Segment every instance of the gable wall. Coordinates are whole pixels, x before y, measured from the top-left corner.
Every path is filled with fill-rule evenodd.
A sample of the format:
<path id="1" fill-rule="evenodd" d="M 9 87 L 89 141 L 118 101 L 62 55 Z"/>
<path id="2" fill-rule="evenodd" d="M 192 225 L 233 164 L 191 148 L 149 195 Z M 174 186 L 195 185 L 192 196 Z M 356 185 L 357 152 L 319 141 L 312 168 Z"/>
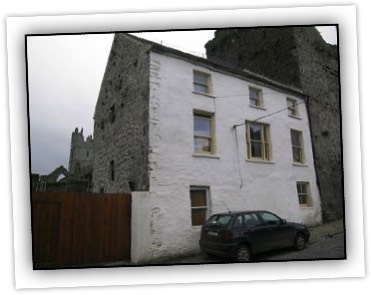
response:
<path id="1" fill-rule="evenodd" d="M 148 108 L 149 86 L 149 60 L 148 53 L 149 47 L 123 34 L 116 34 L 113 43 L 96 107 L 94 119 L 94 153 L 93 191 L 98 192 L 102 190 L 109 193 L 130 192 L 129 181 L 133 185 L 135 190 L 139 191 L 148 190 L 149 185 L 148 172 Z M 111 180 L 110 164 L 114 160 L 114 180 Z M 112 124 L 112 109 L 114 105 L 115 120 Z"/>

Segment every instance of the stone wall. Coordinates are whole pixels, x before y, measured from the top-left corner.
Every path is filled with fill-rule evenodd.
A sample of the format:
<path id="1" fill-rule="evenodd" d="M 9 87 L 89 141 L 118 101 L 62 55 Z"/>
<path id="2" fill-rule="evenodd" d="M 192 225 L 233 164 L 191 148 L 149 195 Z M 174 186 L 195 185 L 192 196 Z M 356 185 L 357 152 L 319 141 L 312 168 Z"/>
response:
<path id="1" fill-rule="evenodd" d="M 322 199 L 322 210 L 324 221 L 328 221 L 342 217 L 344 208 L 342 157 L 341 119 L 338 66 L 338 48 L 325 42 L 314 27 L 280 27 L 276 28 L 260 28 L 217 30 L 214 39 L 205 44 L 208 60 L 223 61 L 235 66 L 253 71 L 286 84 L 298 87 L 308 96 L 308 109 L 311 126 L 315 165 Z"/>
<path id="2" fill-rule="evenodd" d="M 95 110 L 94 122 L 94 151 L 95 155 L 93 169 L 93 191 L 112 193 L 149 190 L 148 166 L 148 127 L 149 73 L 149 60 L 148 51 L 150 47 L 125 34 L 116 34 L 114 39 Z"/>

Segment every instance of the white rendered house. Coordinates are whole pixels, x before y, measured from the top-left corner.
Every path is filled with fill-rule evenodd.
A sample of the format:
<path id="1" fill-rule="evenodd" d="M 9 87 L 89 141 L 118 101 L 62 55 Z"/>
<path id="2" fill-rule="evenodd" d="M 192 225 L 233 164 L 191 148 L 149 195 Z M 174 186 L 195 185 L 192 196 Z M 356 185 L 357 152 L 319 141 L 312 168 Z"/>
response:
<path id="1" fill-rule="evenodd" d="M 210 214 L 230 210 L 267 209 L 286 219 L 311 225 L 321 223 L 321 205 L 314 167 L 309 123 L 307 115 L 305 100 L 301 91 L 278 83 L 247 71 L 241 71 L 125 34 L 117 34 L 113 44 L 95 113 L 93 184 L 95 191 L 120 192 L 132 191 L 132 260 L 137 262 L 198 251 L 198 240 L 202 223 Z"/>

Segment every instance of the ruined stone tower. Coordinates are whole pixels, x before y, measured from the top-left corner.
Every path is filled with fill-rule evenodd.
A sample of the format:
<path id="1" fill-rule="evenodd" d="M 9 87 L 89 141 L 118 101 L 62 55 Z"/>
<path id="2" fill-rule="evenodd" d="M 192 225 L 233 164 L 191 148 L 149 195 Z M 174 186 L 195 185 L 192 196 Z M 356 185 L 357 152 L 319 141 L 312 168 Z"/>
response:
<path id="1" fill-rule="evenodd" d="M 300 88 L 307 96 L 307 107 L 311 124 L 311 128 L 315 165 L 322 201 L 322 212 L 324 221 L 329 221 L 342 217 L 344 209 L 342 157 L 341 119 L 338 50 L 338 46 L 327 44 L 315 27 L 302 27 L 281 27 L 230 29 L 217 30 L 214 38 L 205 45 L 208 59 L 222 62 L 240 68 L 249 70 L 285 84 Z"/>
<path id="2" fill-rule="evenodd" d="M 85 141 L 82 128 L 80 133 L 77 127 L 73 133 L 72 131 L 71 140 L 71 145 L 69 163 L 68 171 L 74 178 L 87 179 L 91 179 L 92 171 L 93 155 L 94 157 L 93 150 L 93 138 L 90 134 Z"/>

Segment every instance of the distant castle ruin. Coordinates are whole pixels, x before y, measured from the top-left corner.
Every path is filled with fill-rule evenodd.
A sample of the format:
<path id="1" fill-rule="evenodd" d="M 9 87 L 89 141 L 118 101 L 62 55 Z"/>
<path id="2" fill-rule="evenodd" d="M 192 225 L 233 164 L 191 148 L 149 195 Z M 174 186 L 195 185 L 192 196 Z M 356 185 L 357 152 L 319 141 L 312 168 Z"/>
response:
<path id="1" fill-rule="evenodd" d="M 68 170 L 62 165 L 58 167 L 49 174 L 45 175 L 32 174 L 31 181 L 32 190 L 37 191 L 63 191 L 86 192 L 91 191 L 92 182 L 93 162 L 94 153 L 93 144 L 93 136 L 89 135 L 85 140 L 82 127 L 80 133 L 77 127 L 71 136 L 70 153 Z"/>

